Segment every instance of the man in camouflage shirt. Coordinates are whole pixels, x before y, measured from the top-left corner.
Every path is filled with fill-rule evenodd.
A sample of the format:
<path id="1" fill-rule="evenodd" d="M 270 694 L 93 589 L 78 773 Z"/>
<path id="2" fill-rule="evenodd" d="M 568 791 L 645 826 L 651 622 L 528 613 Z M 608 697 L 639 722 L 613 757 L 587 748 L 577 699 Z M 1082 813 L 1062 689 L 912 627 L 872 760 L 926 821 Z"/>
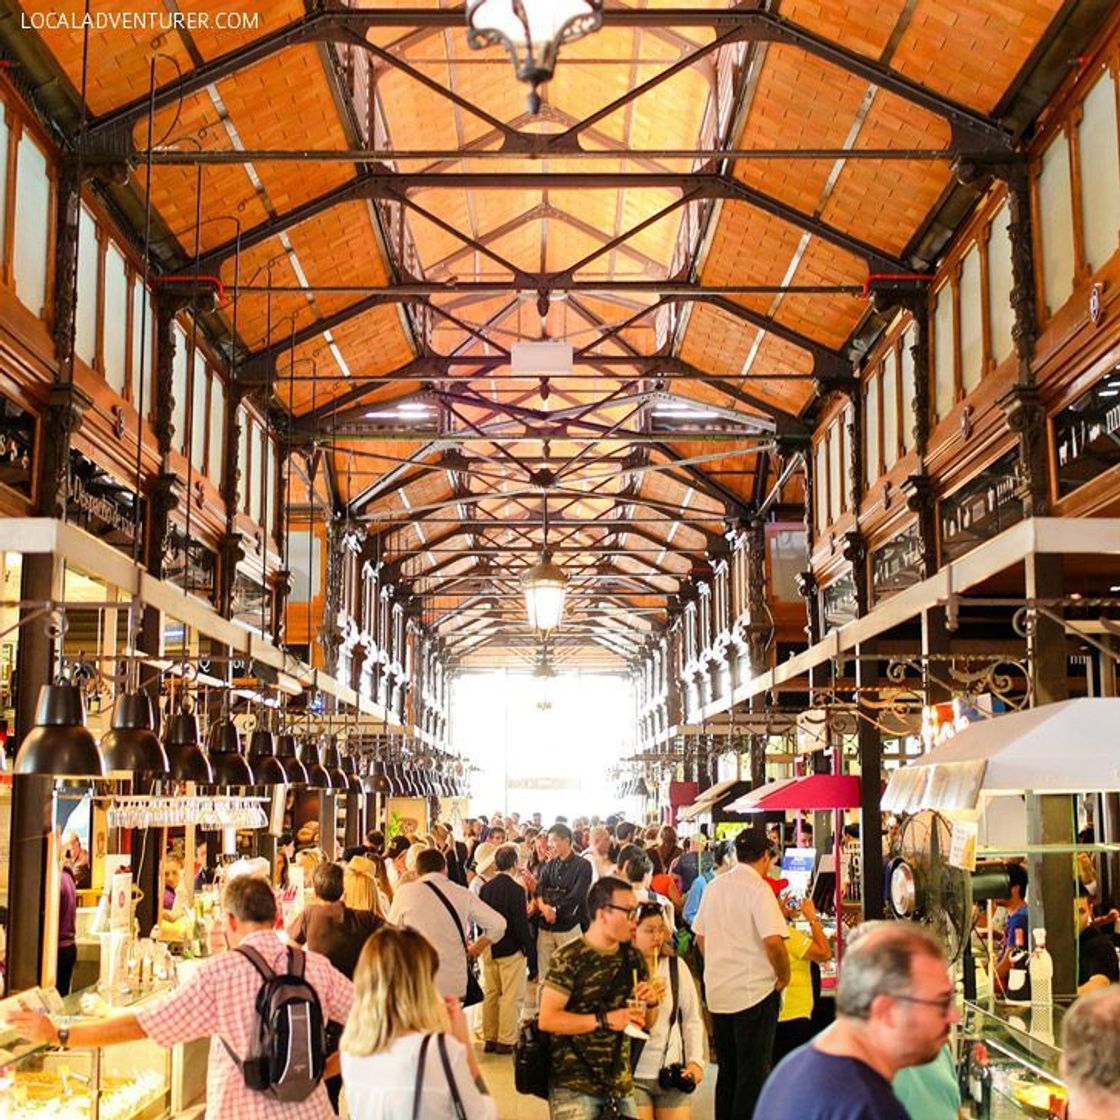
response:
<path id="1" fill-rule="evenodd" d="M 648 981 L 645 960 L 629 945 L 637 924 L 638 902 L 629 884 L 617 878 L 604 876 L 595 883 L 587 896 L 591 924 L 584 936 L 557 949 L 542 989 L 539 1028 L 552 1034 L 550 1104 L 550 1120 L 598 1120 L 602 1117 L 638 1117 L 632 1093 L 630 1038 L 622 1032 L 629 1024 L 648 1029 L 656 1015 L 657 991 Z M 626 1006 L 630 999 L 645 1000 L 646 1010 Z"/>

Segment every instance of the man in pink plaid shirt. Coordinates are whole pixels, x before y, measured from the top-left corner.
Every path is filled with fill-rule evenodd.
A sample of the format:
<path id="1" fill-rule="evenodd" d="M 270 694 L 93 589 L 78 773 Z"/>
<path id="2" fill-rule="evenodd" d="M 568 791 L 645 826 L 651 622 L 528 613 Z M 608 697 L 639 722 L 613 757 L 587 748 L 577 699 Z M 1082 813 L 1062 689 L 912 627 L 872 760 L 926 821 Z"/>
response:
<path id="1" fill-rule="evenodd" d="M 254 1002 L 263 981 L 251 963 L 239 953 L 227 952 L 204 964 L 194 976 L 165 1001 L 150 1009 L 60 1029 L 47 1015 L 26 1011 L 11 1013 L 7 1021 L 27 1039 L 66 1047 L 86 1048 L 110 1045 L 148 1037 L 164 1046 L 210 1036 L 206 1115 L 209 1120 L 319 1120 L 332 1113 L 322 1083 L 304 1102 L 284 1103 L 246 1087 L 241 1071 L 226 1052 L 223 1039 L 243 1061 L 248 1055 L 259 1024 Z M 229 882 L 223 895 L 227 940 L 231 949 L 243 944 L 253 947 L 277 971 L 286 971 L 287 946 L 275 929 L 277 905 L 271 887 L 262 878 L 244 877 Z M 319 997 L 324 1022 L 345 1023 L 352 1001 L 352 984 L 321 955 L 306 950 L 305 977 Z M 328 1061 L 327 1075 L 336 1073 L 337 1055 Z"/>

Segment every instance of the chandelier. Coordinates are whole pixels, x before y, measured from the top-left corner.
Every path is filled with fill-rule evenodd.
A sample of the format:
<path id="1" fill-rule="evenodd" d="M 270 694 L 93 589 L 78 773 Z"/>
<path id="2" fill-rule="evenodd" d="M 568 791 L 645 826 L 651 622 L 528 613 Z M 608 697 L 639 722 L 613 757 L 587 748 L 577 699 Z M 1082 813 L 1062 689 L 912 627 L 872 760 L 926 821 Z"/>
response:
<path id="1" fill-rule="evenodd" d="M 560 46 L 588 35 L 601 27 L 603 0 L 468 0 L 466 8 L 469 45 L 473 50 L 500 44 L 507 49 L 514 64 L 517 77 L 532 86 L 528 101 L 529 112 L 535 114 L 540 111 L 539 85 L 549 80 L 553 75 Z"/>

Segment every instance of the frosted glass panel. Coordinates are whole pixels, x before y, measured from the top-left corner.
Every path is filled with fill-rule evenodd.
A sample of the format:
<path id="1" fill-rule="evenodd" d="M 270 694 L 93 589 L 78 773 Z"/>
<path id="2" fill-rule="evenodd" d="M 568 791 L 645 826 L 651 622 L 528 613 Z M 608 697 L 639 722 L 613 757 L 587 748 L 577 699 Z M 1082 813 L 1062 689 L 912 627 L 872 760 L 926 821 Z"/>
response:
<path id="1" fill-rule="evenodd" d="M 1062 134 L 1052 143 L 1043 156 L 1038 182 L 1044 299 L 1049 313 L 1053 313 L 1060 309 L 1072 292 L 1075 266 L 1068 140 Z"/>
<path id="2" fill-rule="evenodd" d="M 953 339 L 953 295 L 951 287 L 946 284 L 936 296 L 934 319 L 934 340 L 935 361 L 934 375 L 935 387 L 934 404 L 935 414 L 938 419 L 943 419 L 953 407 L 955 394 L 954 348 Z"/>
<path id="3" fill-rule="evenodd" d="M 249 513 L 254 522 L 260 523 L 262 502 L 261 498 L 262 492 L 261 483 L 263 466 L 262 457 L 262 441 L 263 435 L 254 424 L 250 441 L 251 462 L 250 467 L 250 488 Z"/>
<path id="4" fill-rule="evenodd" d="M 979 384 L 982 374 L 983 359 L 982 304 L 979 249 L 975 244 L 965 256 L 962 262 L 959 282 L 961 376 L 963 391 L 967 394 Z"/>
<path id="5" fill-rule="evenodd" d="M 105 259 L 104 288 L 104 311 L 103 346 L 104 372 L 107 383 L 118 393 L 123 395 L 126 369 L 128 289 L 128 279 L 125 259 L 111 242 L 107 247 Z"/>
<path id="6" fill-rule="evenodd" d="M 151 386 L 153 382 L 153 334 L 154 330 L 153 311 L 149 298 L 145 313 L 144 289 L 140 281 L 134 281 L 132 288 L 132 322 L 130 390 L 133 407 L 140 408 L 140 389 L 141 363 L 143 363 L 144 391 L 143 407 L 146 414 L 151 412 Z M 145 338 L 147 342 L 146 349 L 144 343 Z"/>
<path id="7" fill-rule="evenodd" d="M 827 527 L 828 521 L 827 511 L 828 503 L 827 476 L 827 439 L 822 439 L 817 445 L 815 453 L 815 467 L 814 490 L 816 513 L 816 524 L 818 531 L 822 531 Z"/>
<path id="8" fill-rule="evenodd" d="M 839 517 L 842 510 L 842 501 L 841 497 L 843 485 L 842 454 L 842 433 L 840 425 L 834 422 L 829 431 L 829 511 L 830 521 L 835 522 Z"/>
<path id="9" fill-rule="evenodd" d="M 13 276 L 16 295 L 37 317 L 42 315 L 46 297 L 47 253 L 50 212 L 50 185 L 46 156 L 25 132 L 18 143 L 13 257 Z"/>
<path id="10" fill-rule="evenodd" d="M 248 489 L 248 472 L 250 468 L 249 450 L 251 425 L 247 415 L 243 409 L 239 411 L 239 443 L 238 460 L 239 474 L 237 490 L 238 496 L 238 508 L 242 511 L 246 510 Z"/>
<path id="11" fill-rule="evenodd" d="M 292 573 L 293 587 L 289 602 L 305 602 L 321 593 L 321 559 L 317 540 L 307 531 L 292 531 L 289 536 L 288 555 L 288 566 Z M 802 534 L 802 555 L 798 558 L 803 568 L 804 538 Z"/>
<path id="12" fill-rule="evenodd" d="M 879 435 L 879 378 L 877 370 L 869 379 L 864 399 L 865 473 L 865 481 L 870 487 L 879 477 L 880 446 Z"/>
<path id="13" fill-rule="evenodd" d="M 202 472 L 205 468 L 205 451 L 206 427 L 208 412 L 208 381 L 206 365 L 201 353 L 196 349 L 193 366 L 193 384 L 192 389 L 193 399 L 192 414 L 190 422 L 191 432 L 190 445 L 191 449 L 190 460 L 195 469 Z"/>
<path id="14" fill-rule="evenodd" d="M 99 258 L 96 224 L 91 214 L 83 206 L 80 213 L 79 228 L 75 352 L 87 365 L 94 366 L 96 355 L 97 313 Z"/>
<path id="15" fill-rule="evenodd" d="M 993 360 L 998 364 L 1008 357 L 1013 349 L 1011 292 L 1013 287 L 1012 258 L 1008 208 L 1005 204 L 993 218 L 988 246 L 990 341 Z"/>
<path id="16" fill-rule="evenodd" d="M 10 132 L 2 114 L 0 114 L 0 219 L 6 212 L 6 205 L 8 154 Z M 2 255 L 5 248 L 4 241 L 5 232 L 4 227 L 5 223 L 0 220 L 0 255 Z"/>
<path id="17" fill-rule="evenodd" d="M 901 347 L 901 387 L 902 445 L 906 452 L 914 448 L 914 437 L 913 433 L 916 419 L 914 404 L 916 390 L 914 361 L 911 349 L 915 342 L 915 327 L 910 327 L 903 336 Z"/>
<path id="18" fill-rule="evenodd" d="M 852 416 L 851 405 L 843 411 L 839 422 L 843 432 L 843 468 L 841 502 L 845 508 L 850 507 L 850 488 L 852 476 L 853 454 L 852 442 L 850 437 Z"/>
<path id="19" fill-rule="evenodd" d="M 179 451 L 186 451 L 187 430 L 186 419 L 188 392 L 188 382 L 187 339 L 185 333 L 176 325 L 173 326 L 174 354 L 172 366 L 172 389 L 173 401 L 172 420 L 174 428 L 173 444 Z"/>
<path id="20" fill-rule="evenodd" d="M 892 349 L 888 354 L 883 366 L 882 383 L 883 453 L 885 469 L 890 470 L 898 460 L 898 376 L 897 359 Z"/>
<path id="21" fill-rule="evenodd" d="M 1117 248 L 1120 225 L 1120 142 L 1118 138 L 1115 85 L 1111 74 L 1106 71 L 1090 91 L 1083 104 L 1083 117 L 1078 127 L 1083 229 L 1086 258 L 1091 271 L 1096 273 L 1108 260 Z"/>
<path id="22" fill-rule="evenodd" d="M 224 445 L 225 403 L 224 383 L 216 375 L 212 378 L 210 392 L 210 408 L 208 466 L 209 477 L 217 484 L 221 482 Z"/>

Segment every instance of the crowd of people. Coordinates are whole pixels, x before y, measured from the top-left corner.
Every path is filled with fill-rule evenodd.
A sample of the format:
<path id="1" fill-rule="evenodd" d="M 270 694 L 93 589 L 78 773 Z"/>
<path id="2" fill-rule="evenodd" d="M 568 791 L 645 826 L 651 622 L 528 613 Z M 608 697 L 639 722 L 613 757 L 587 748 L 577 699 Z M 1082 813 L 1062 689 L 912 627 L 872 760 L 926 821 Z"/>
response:
<path id="1" fill-rule="evenodd" d="M 953 979 L 941 945 L 925 928 L 905 922 L 865 922 L 847 944 L 831 1025 L 819 1016 L 819 969 L 835 950 L 810 900 L 791 899 L 776 868 L 783 832 L 746 827 L 732 841 L 681 840 L 671 827 L 643 829 L 623 819 L 555 821 L 497 815 L 467 821 L 460 837 L 441 824 L 425 834 L 386 837 L 374 830 L 338 863 L 282 837 L 282 869 L 297 861 L 309 878 L 315 898 L 284 931 L 275 883 L 268 875 L 231 877 L 221 896 L 229 951 L 208 962 L 162 1004 L 67 1030 L 30 1011 L 14 1016 L 28 1037 L 64 1046 L 106 1045 L 147 1036 L 164 1045 L 210 1036 L 207 1116 L 319 1118 L 339 1109 L 341 1091 L 355 1120 L 494 1120 L 498 1109 L 483 1080 L 474 1042 L 486 1053 L 512 1056 L 527 1019 L 549 1039 L 547 1081 L 551 1120 L 689 1120 L 694 1091 L 716 1061 L 715 1120 L 953 1120 L 961 1103 L 947 1039 L 959 1013 Z M 283 1099 L 250 1084 L 249 1066 L 261 1049 L 260 979 L 268 970 L 311 987 L 325 1025 L 321 1070 L 312 1059 L 305 1096 Z M 1109 1116 L 1120 1087 L 1120 987 L 1094 973 L 1083 1000 L 1066 1018 L 1065 1067 L 1078 1120 Z M 1014 874 L 1008 909 L 1011 929 L 1024 906 L 1025 874 Z M 787 838 L 794 845 L 812 841 L 804 832 Z M 466 1009 L 481 1004 L 475 1024 Z"/>

